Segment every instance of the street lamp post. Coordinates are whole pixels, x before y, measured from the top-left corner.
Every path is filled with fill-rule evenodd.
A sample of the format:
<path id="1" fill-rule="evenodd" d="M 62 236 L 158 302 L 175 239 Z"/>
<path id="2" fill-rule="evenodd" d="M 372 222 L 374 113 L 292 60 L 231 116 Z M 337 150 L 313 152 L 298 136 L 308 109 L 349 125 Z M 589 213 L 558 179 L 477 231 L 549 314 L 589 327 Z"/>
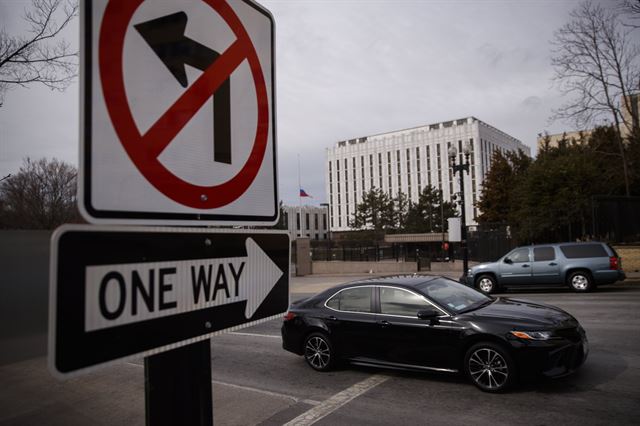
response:
<path id="1" fill-rule="evenodd" d="M 449 149 L 448 154 L 449 154 L 450 164 L 454 174 L 458 171 L 460 182 L 460 199 L 461 221 L 461 246 L 463 250 L 463 274 L 462 279 L 465 279 L 468 268 L 468 256 L 467 233 L 466 222 L 465 201 L 464 178 L 464 170 L 469 174 L 470 165 L 469 161 L 470 153 L 470 148 L 468 144 L 465 144 L 463 148 L 464 162 L 460 159 L 456 165 L 456 158 L 458 154 L 456 147 L 452 144 Z"/>

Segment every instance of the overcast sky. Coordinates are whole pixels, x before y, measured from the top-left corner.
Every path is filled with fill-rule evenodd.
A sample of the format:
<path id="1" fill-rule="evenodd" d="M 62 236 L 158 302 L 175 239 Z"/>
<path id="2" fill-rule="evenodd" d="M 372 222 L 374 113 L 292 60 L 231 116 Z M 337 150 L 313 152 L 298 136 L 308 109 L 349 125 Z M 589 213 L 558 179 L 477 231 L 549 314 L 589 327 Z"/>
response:
<path id="1" fill-rule="evenodd" d="M 325 201 L 324 170 L 327 148 L 342 140 L 470 116 L 474 116 L 521 140 L 534 150 L 537 134 L 546 130 L 552 133 L 573 129 L 568 123 L 548 123 L 549 115 L 563 102 L 552 82 L 553 71 L 550 65 L 550 42 L 554 31 L 567 21 L 569 12 L 580 3 L 576 0 L 412 0 L 350 0 L 262 0 L 262 4 L 273 13 L 276 23 L 276 48 L 278 156 L 280 197 L 287 204 L 298 205 L 298 156 L 302 172 L 301 185 L 313 198 L 304 203 L 318 204 Z M 77 165 L 79 96 L 77 82 L 63 94 L 39 87 L 17 88 L 9 92 L 0 111 L 0 177 L 17 172 L 24 158 L 55 157 Z M 22 10 L 30 3 L 16 0 L 0 0 L 0 25 L 12 34 L 20 31 Z M 69 42 L 78 43 L 79 28 L 77 18 L 66 35 Z"/>

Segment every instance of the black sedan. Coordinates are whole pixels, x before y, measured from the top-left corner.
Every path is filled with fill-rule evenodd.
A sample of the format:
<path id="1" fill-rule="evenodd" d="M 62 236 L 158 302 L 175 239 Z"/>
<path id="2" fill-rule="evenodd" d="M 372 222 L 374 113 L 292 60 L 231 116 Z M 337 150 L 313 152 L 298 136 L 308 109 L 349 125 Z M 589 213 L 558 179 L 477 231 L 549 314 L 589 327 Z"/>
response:
<path id="1" fill-rule="evenodd" d="M 298 355 L 303 355 L 310 366 L 319 371 L 328 371 L 341 359 L 358 365 L 457 373 L 462 371 L 481 390 L 491 392 L 503 391 L 512 385 L 518 377 L 542 374 L 551 377 L 566 375 L 580 366 L 587 358 L 588 346 L 585 332 L 576 319 L 561 309 L 552 306 L 501 297 L 493 298 L 444 277 L 422 276 L 403 276 L 363 280 L 336 286 L 310 298 L 293 303 L 285 316 L 282 328 L 283 348 Z"/>

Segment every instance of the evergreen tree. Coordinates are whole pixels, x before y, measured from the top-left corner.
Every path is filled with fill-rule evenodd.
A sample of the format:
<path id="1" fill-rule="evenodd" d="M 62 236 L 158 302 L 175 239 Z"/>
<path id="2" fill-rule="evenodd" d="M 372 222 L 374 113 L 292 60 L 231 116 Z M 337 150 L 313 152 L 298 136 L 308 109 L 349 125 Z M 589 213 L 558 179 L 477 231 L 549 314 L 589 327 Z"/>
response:
<path id="1" fill-rule="evenodd" d="M 397 231 L 404 231 L 408 217 L 408 213 L 410 209 L 412 203 L 409 202 L 407 195 L 400 191 L 392 201 L 393 205 L 392 210 L 392 228 Z"/>
<path id="2" fill-rule="evenodd" d="M 372 229 L 377 232 L 394 228 L 394 203 L 385 192 L 378 188 L 374 187 L 363 195 L 362 201 L 357 205 L 353 220 L 350 225 L 356 229 Z"/>
<path id="3" fill-rule="evenodd" d="M 419 196 L 418 202 L 411 205 L 408 212 L 404 232 L 411 233 L 417 233 L 440 232 L 446 231 L 447 225 L 447 218 L 456 216 L 456 209 L 454 204 L 443 200 L 442 192 L 429 185 L 425 187 Z"/>
<path id="4" fill-rule="evenodd" d="M 517 153 L 508 152 L 505 156 L 499 151 L 495 152 L 492 158 L 492 163 L 491 168 L 485 177 L 480 199 L 477 205 L 481 212 L 478 218 L 478 223 L 499 223 L 508 221 L 513 204 L 511 200 L 512 194 L 518 182 L 525 174 L 531 163 L 531 159 L 520 149 Z M 545 149 L 550 150 L 549 145 L 547 144 Z"/>

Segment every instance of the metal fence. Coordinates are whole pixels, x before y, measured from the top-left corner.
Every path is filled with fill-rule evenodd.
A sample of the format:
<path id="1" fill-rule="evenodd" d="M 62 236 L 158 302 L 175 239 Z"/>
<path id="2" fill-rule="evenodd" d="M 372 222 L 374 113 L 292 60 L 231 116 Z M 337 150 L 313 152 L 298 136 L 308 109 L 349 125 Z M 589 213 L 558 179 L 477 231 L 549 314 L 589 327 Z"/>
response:
<path id="1" fill-rule="evenodd" d="M 318 247 L 312 248 L 312 260 L 317 261 L 381 261 L 385 260 L 406 261 L 410 260 L 412 256 L 404 245 L 397 244 L 390 246 L 359 246 L 355 247 L 343 246 L 329 248 L 325 247 Z M 412 260 L 416 260 L 414 254 Z"/>
<path id="2" fill-rule="evenodd" d="M 614 243 L 631 243 L 640 241 L 640 197 L 624 197 L 602 196 L 595 196 L 592 201 L 593 209 L 593 218 L 592 229 L 593 237 L 597 239 Z"/>
<path id="3" fill-rule="evenodd" d="M 495 261 L 515 247 L 516 243 L 511 237 L 508 224 L 502 223 L 494 223 L 492 224 L 481 224 L 469 230 L 468 235 L 469 258 L 474 261 L 483 262 Z"/>

